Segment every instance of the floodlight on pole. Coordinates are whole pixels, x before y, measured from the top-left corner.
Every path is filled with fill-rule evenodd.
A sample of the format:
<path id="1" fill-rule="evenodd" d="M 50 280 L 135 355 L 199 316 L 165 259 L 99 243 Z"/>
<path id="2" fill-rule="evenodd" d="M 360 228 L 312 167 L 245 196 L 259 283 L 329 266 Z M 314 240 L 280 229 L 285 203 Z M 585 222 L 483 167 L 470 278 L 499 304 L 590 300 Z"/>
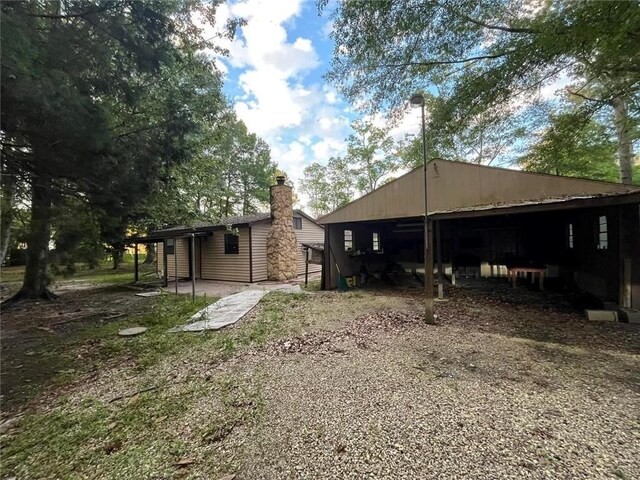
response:
<path id="1" fill-rule="evenodd" d="M 434 306 L 433 283 L 433 258 L 432 254 L 433 248 L 431 222 L 428 217 L 427 162 L 427 149 L 426 136 L 425 113 L 425 99 L 422 94 L 416 93 L 409 99 L 410 105 L 414 108 L 421 108 L 421 120 L 422 136 L 423 158 L 424 194 L 424 266 L 425 306 L 425 323 L 434 323 Z"/>

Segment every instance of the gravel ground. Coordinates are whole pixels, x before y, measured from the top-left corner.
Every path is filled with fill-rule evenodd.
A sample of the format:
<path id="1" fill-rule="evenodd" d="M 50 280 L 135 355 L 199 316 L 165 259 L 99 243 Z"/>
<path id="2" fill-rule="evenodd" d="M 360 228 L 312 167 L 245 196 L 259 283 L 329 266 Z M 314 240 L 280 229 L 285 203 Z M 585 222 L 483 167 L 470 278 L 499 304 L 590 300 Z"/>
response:
<path id="1" fill-rule="evenodd" d="M 422 326 L 417 299 L 407 297 L 405 308 L 363 315 L 334 331 L 322 331 L 272 343 L 250 357 L 238 359 L 238 369 L 260 371 L 265 408 L 261 423 L 253 430 L 228 440 L 227 450 L 238 440 L 245 462 L 238 477 L 250 479 L 267 478 L 553 478 L 640 478 L 640 330 L 629 325 L 589 324 L 578 315 L 558 305 L 554 314 L 549 303 L 540 307 L 485 299 L 480 291 L 457 291 L 457 302 L 439 303 L 440 325 Z M 538 300 L 548 298 L 533 294 Z"/>
<path id="2" fill-rule="evenodd" d="M 108 431 L 82 448 L 93 453 L 95 463 L 81 478 L 109 476 L 105 472 L 118 472 L 119 478 L 207 478 L 264 479 L 433 478 L 640 479 L 640 327 L 635 325 L 586 322 L 566 298 L 524 288 L 513 291 L 503 282 L 486 282 L 447 289 L 448 302 L 437 302 L 438 325 L 423 325 L 419 294 L 392 292 L 324 293 L 281 300 L 285 333 L 264 343 L 251 343 L 226 356 L 204 347 L 177 358 L 171 357 L 141 374 L 129 366 L 102 371 L 98 377 L 67 391 L 67 408 L 81 408 L 90 398 L 109 406 L 107 424 L 133 407 L 148 416 L 148 431 L 130 432 L 122 444 L 113 444 Z M 112 403 L 108 400 L 148 384 L 162 385 L 156 392 Z M 248 330 L 268 314 L 257 309 L 229 332 Z M 130 461 L 126 470 L 118 462 L 136 449 L 149 462 Z M 168 443 L 181 445 L 176 454 L 166 450 Z M 103 457 L 94 451 L 108 447 Z"/>

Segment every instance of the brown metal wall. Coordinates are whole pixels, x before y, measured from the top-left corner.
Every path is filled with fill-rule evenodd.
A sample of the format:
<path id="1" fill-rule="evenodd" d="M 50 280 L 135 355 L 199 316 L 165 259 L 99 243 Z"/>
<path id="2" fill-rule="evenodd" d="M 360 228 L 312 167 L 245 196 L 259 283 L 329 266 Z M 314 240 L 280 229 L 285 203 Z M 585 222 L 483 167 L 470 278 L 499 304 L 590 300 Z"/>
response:
<path id="1" fill-rule="evenodd" d="M 461 208 L 480 205 L 494 205 L 568 195 L 609 193 L 627 191 L 628 187 L 618 184 L 539 174 L 483 166 L 462 162 L 435 160 L 428 163 L 429 212 L 449 211 Z M 424 180 L 422 168 L 418 168 L 407 174 L 336 211 L 318 220 L 322 224 L 370 220 L 416 217 L 424 214 Z"/>

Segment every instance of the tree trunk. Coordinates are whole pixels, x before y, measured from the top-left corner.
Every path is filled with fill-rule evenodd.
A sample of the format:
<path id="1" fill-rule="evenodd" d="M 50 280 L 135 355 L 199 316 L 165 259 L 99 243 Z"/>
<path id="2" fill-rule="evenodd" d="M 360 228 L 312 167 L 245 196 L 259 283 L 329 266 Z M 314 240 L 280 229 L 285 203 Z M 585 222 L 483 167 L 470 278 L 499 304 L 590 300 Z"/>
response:
<path id="1" fill-rule="evenodd" d="M 633 155 L 630 134 L 630 127 L 626 100 L 620 97 L 613 98 L 614 120 L 616 129 L 618 149 L 617 149 L 620 172 L 620 181 L 624 184 L 632 184 L 632 175 Z"/>
<path id="2" fill-rule="evenodd" d="M 153 243 L 148 243 L 146 247 L 146 256 L 143 265 L 149 265 L 154 263 L 155 259 L 155 255 L 156 245 Z"/>
<path id="3" fill-rule="evenodd" d="M 49 179 L 42 176 L 33 179 L 31 205 L 31 223 L 27 251 L 27 261 L 22 289 L 9 301 L 25 299 L 55 299 L 55 295 L 48 289 L 47 267 L 48 263 L 48 251 L 50 239 L 51 209 L 52 202 L 49 184 Z"/>
<path id="4" fill-rule="evenodd" d="M 0 224 L 0 264 L 5 260 L 10 241 L 11 227 L 13 222 L 14 212 L 14 195 L 16 179 L 10 172 L 5 170 L 2 176 L 2 200 Z"/>
<path id="5" fill-rule="evenodd" d="M 113 266 L 113 270 L 118 270 L 123 258 L 123 250 L 119 247 L 114 246 L 113 249 L 112 254 Z"/>

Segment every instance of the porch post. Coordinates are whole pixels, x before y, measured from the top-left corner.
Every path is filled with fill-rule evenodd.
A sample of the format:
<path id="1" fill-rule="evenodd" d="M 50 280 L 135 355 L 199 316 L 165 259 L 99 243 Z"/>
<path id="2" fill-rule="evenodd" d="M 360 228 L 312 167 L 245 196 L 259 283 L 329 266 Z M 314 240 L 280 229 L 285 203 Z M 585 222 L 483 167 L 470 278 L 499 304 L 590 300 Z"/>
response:
<path id="1" fill-rule="evenodd" d="M 325 234 L 323 256 L 322 281 L 322 289 L 327 290 L 331 290 L 331 274 L 330 253 L 330 224 L 326 224 L 324 234 Z"/>
<path id="2" fill-rule="evenodd" d="M 134 283 L 137 283 L 139 279 L 139 273 L 138 269 L 139 265 L 138 248 L 138 243 L 134 243 Z"/>
<path id="3" fill-rule="evenodd" d="M 195 259 L 195 236 L 192 232 L 191 237 L 191 256 L 190 260 L 192 268 L 191 269 L 192 273 L 191 278 L 192 276 L 192 300 L 195 301 L 196 283 L 196 279 L 195 281 L 196 276 Z"/>
<path id="4" fill-rule="evenodd" d="M 163 239 L 163 268 L 164 272 L 163 285 L 164 287 L 168 287 L 168 261 L 167 246 L 166 239 L 167 238 Z"/>
<path id="5" fill-rule="evenodd" d="M 441 220 L 436 220 L 436 226 L 437 258 L 438 280 L 438 298 L 443 300 L 444 296 L 443 270 L 442 263 L 441 230 Z"/>
<path id="6" fill-rule="evenodd" d="M 176 296 L 178 293 L 178 245 L 177 238 L 174 237 L 174 268 L 175 292 Z"/>
<path id="7" fill-rule="evenodd" d="M 305 247 L 305 286 L 309 285 L 308 284 L 308 268 L 309 270 L 308 263 L 309 257 L 308 255 L 309 251 L 309 247 Z"/>

